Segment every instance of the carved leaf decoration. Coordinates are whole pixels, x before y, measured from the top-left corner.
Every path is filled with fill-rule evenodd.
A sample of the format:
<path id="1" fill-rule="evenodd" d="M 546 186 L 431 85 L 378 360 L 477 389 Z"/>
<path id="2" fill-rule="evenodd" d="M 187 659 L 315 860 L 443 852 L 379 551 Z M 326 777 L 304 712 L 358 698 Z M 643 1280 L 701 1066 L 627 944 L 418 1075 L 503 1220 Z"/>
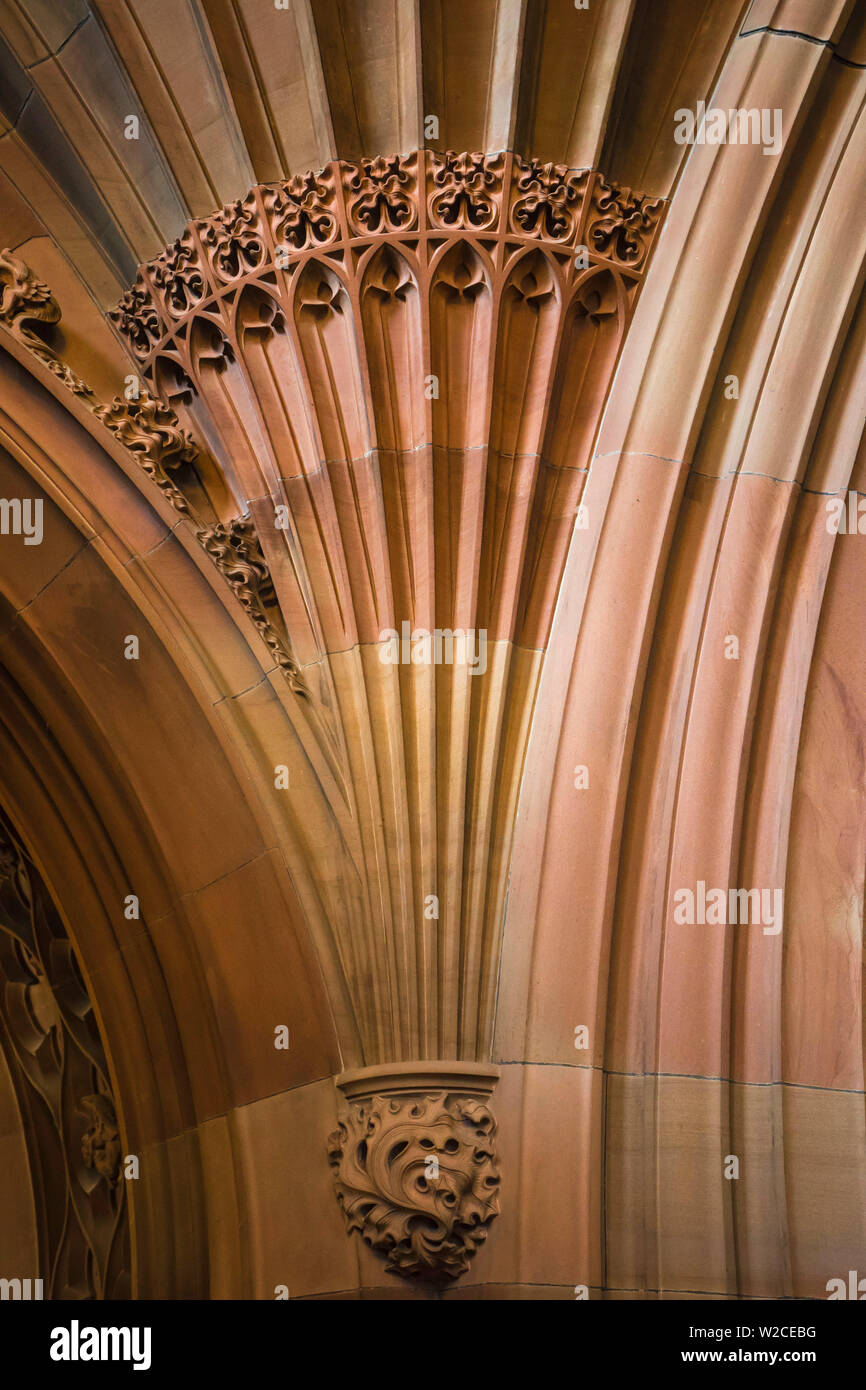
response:
<path id="1" fill-rule="evenodd" d="M 415 1097 L 374 1097 L 368 1102 L 352 1105 L 329 1140 L 329 1155 L 338 1197 L 349 1231 L 358 1231 L 366 1243 L 386 1257 L 386 1268 L 405 1277 L 442 1285 L 464 1274 L 499 1209 L 499 1174 L 493 1149 L 495 1122 L 488 1107 L 474 1099 L 442 1093 Z"/>

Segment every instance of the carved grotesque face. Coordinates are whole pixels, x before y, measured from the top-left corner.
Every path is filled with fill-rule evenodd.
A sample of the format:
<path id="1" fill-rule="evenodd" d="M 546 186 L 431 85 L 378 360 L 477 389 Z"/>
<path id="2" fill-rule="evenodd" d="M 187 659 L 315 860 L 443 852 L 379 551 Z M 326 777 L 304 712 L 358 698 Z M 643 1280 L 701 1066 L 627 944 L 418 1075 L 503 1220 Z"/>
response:
<path id="1" fill-rule="evenodd" d="M 110 1101 L 103 1095 L 98 1094 L 82 1098 L 81 1108 L 92 1120 L 82 1139 L 82 1159 L 87 1167 L 95 1169 L 113 1187 L 119 1175 L 121 1143 L 115 1114 Z"/>
<path id="2" fill-rule="evenodd" d="M 350 1231 L 358 1230 L 366 1243 L 388 1256 L 388 1270 L 433 1283 L 444 1283 L 464 1273 L 498 1210 L 499 1177 L 493 1151 L 494 1119 L 486 1106 L 472 1099 L 442 1094 L 418 1098 L 378 1097 L 351 1108 L 330 1140 L 329 1153 L 339 1199 Z"/>

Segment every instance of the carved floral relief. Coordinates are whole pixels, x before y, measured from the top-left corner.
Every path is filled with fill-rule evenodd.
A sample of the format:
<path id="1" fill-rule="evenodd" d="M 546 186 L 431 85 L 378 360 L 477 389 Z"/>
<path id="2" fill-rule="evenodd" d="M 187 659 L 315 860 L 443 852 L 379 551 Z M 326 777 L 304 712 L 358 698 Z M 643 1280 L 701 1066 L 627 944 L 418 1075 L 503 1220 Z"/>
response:
<path id="1" fill-rule="evenodd" d="M 444 1090 L 403 1094 L 379 1094 L 349 1101 L 328 1143 L 328 1152 L 338 1200 L 349 1232 L 358 1232 L 362 1240 L 384 1258 L 386 1270 L 413 1281 L 443 1286 L 465 1274 L 499 1210 L 500 1173 L 494 1147 L 496 1124 L 485 1097 Z"/>

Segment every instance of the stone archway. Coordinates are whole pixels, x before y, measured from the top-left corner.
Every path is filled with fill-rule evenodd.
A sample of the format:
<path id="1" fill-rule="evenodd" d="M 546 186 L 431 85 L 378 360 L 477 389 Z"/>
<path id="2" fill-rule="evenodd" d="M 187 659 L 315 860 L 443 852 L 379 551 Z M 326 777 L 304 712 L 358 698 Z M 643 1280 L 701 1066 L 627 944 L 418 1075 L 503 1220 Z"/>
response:
<path id="1" fill-rule="evenodd" d="M 0 552 L 0 662 L 8 703 L 0 800 L 65 923 L 102 1030 L 125 1149 L 141 1155 L 143 1177 L 129 1190 L 134 1294 L 294 1297 L 816 1298 L 862 1257 L 866 1138 L 863 1128 L 863 645 L 856 636 L 862 560 L 863 19 L 852 2 L 576 7 L 569 1 L 330 4 L 178 6 L 172 41 L 136 5 L 93 4 L 69 32 L 35 0 L 29 29 L 4 27 L 11 139 L 0 150 L 13 249 L 0 257 L 0 467 L 7 498 L 44 502 L 44 546 L 5 534 Z M 682 113 L 714 104 L 733 140 L 699 117 L 684 140 Z M 74 160 L 60 137 L 64 119 L 78 132 Z M 197 73 L 194 106 L 177 54 Z M 78 124 L 66 87 L 90 115 Z"/>

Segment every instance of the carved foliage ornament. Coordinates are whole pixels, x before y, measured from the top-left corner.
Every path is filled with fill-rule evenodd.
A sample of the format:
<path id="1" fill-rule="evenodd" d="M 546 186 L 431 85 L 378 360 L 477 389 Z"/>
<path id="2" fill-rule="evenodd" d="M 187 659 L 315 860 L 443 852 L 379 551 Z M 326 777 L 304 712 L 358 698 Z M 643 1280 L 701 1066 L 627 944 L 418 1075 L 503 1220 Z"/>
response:
<path id="1" fill-rule="evenodd" d="M 296 175 L 282 183 L 265 185 L 208 217 L 194 222 L 174 246 L 143 268 L 136 285 L 110 315 L 141 360 L 174 338 L 180 313 L 193 313 L 202 298 L 225 295 L 240 279 L 262 277 L 275 266 L 287 270 L 291 261 L 321 247 L 398 234 L 503 234 L 564 247 L 586 244 L 592 261 L 607 261 L 633 274 L 641 274 L 661 220 L 666 200 L 622 188 L 590 169 L 577 169 L 503 153 L 419 151 L 408 155 L 394 155 L 330 164 L 320 171 Z M 149 285 L 165 298 L 166 310 L 156 309 Z M 198 259 L 191 250 L 196 239 L 204 249 L 205 259 Z M 211 284 L 199 285 L 201 273 Z M 155 312 L 162 315 L 157 329 Z"/>
<path id="2" fill-rule="evenodd" d="M 171 409 L 142 390 L 137 401 L 125 401 L 116 396 L 110 405 L 97 407 L 94 413 L 136 457 L 144 471 L 156 484 L 178 512 L 189 516 L 191 507 L 168 473 L 184 464 L 194 465 L 197 455 L 197 449 L 189 433 L 179 427 L 177 418 Z"/>
<path id="3" fill-rule="evenodd" d="M 0 319 L 20 341 L 36 356 L 74 393 L 91 403 L 96 400 L 92 391 L 56 354 L 33 325 L 52 327 L 61 319 L 61 311 L 48 286 L 38 279 L 26 264 L 7 250 L 0 251 Z"/>
<path id="4" fill-rule="evenodd" d="M 264 246 L 254 198 L 250 195 L 246 199 L 233 202 L 209 218 L 199 222 L 197 226 L 211 265 L 219 281 L 228 282 L 260 266 L 264 258 Z"/>
<path id="5" fill-rule="evenodd" d="M 154 264 L 151 279 L 161 293 L 166 310 L 173 316 L 179 318 L 200 302 L 205 294 L 206 284 L 202 267 L 190 233 L 188 232 L 170 246 Z"/>
<path id="6" fill-rule="evenodd" d="M 253 614 L 265 604 L 275 599 L 270 577 L 251 518 L 245 517 L 203 529 L 198 532 L 199 541 L 231 585 L 243 606 Z"/>
<path id="7" fill-rule="evenodd" d="M 99 402 L 93 390 L 69 368 L 31 325 L 56 326 L 62 313 L 49 288 L 7 249 L 0 251 L 0 321 L 74 393 L 83 399 L 97 417 L 129 451 L 179 514 L 196 519 L 187 498 L 169 474 L 185 466 L 195 467 L 199 452 L 189 432 L 180 427 L 175 411 L 142 388 L 137 399 L 126 400 L 116 396 L 108 406 Z M 285 638 L 272 622 L 278 607 L 270 576 L 251 518 L 247 517 L 216 527 L 197 527 L 195 534 L 246 609 L 274 659 L 296 693 L 306 694 L 306 689 Z M 138 285 L 128 292 L 114 317 L 140 356 L 154 339 L 158 314 L 145 287 Z M 166 271 L 159 282 L 167 298 L 179 305 L 182 282 L 197 294 L 202 281 L 187 238 L 181 238 L 158 264 Z"/>
<path id="8" fill-rule="evenodd" d="M 498 218 L 501 193 L 504 156 L 475 153 L 456 154 L 449 152 L 441 156 L 434 156 L 432 179 L 433 189 L 429 201 L 431 221 L 440 227 L 484 230 L 490 228 Z"/>
<path id="9" fill-rule="evenodd" d="M 46 1298 L 128 1297 L 129 1291 L 129 1232 L 125 1190 L 121 1178 L 121 1139 L 105 1056 L 91 1000 L 63 922 L 40 875 L 10 825 L 0 816 L 0 1041 L 17 1084 L 26 1121 L 31 1164 L 41 1180 L 35 1185 L 45 1269 Z"/>
<path id="10" fill-rule="evenodd" d="M 386 158 L 364 159 L 359 166 L 350 169 L 346 182 L 348 197 L 347 209 L 350 226 L 359 235 L 391 231 L 405 231 L 414 226 L 417 219 L 414 171 L 408 161 L 397 155 Z"/>
<path id="11" fill-rule="evenodd" d="M 279 611 L 275 592 L 252 517 L 245 516 L 197 530 L 197 538 L 227 581 L 269 648 L 275 661 L 296 694 L 307 695 L 307 689 L 297 666 L 273 624 L 271 615 Z"/>
<path id="12" fill-rule="evenodd" d="M 135 355 L 140 358 L 146 357 L 159 341 L 162 334 L 159 317 L 150 293 L 140 280 L 122 296 L 117 309 L 110 316 L 131 347 Z M 155 281 L 158 274 L 154 268 Z"/>
<path id="13" fill-rule="evenodd" d="M 386 1257 L 386 1268 L 409 1279 L 442 1286 L 464 1274 L 499 1210 L 500 1178 L 494 1152 L 495 1119 L 482 1099 L 442 1091 L 430 1094 L 382 1095 L 350 1102 L 329 1142 L 328 1152 L 338 1198 L 349 1232 L 358 1231 L 366 1244 Z"/>
<path id="14" fill-rule="evenodd" d="M 568 241 L 574 234 L 589 179 L 589 170 L 567 170 L 552 164 L 542 164 L 532 159 L 519 172 L 516 182 L 516 194 L 511 213 L 511 227 L 528 235 L 543 237 L 555 241 Z"/>
<path id="15" fill-rule="evenodd" d="M 41 351 L 47 346 L 30 325 L 37 323 L 52 325 L 60 321 L 61 311 L 48 286 L 38 279 L 24 262 L 19 260 L 8 249 L 0 252 L 0 317 L 20 339 L 34 350 Z"/>
<path id="16" fill-rule="evenodd" d="M 588 227 L 587 244 L 591 253 L 609 258 L 626 266 L 636 268 L 642 265 L 658 225 L 664 205 L 664 200 L 650 197 L 599 179 L 594 188 Z"/>
<path id="17" fill-rule="evenodd" d="M 333 179 L 324 179 L 313 172 L 295 176 L 283 184 L 265 189 L 264 199 L 275 243 L 299 251 L 309 246 L 327 244 L 336 233 L 337 224 L 333 211 L 334 194 Z"/>

